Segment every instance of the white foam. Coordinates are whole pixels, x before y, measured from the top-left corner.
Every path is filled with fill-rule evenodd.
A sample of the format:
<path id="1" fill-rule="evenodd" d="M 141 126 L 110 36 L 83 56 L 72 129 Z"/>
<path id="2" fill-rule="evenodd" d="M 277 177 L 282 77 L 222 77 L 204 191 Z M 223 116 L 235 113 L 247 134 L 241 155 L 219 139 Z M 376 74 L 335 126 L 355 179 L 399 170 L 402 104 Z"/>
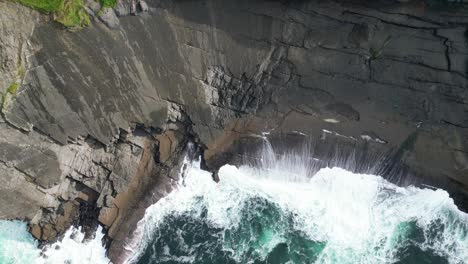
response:
<path id="1" fill-rule="evenodd" d="M 14 264 L 31 263 L 38 258 L 40 252 L 38 248 L 37 249 L 37 244 L 32 237 L 27 231 L 26 223 L 18 221 L 12 221 L 0 220 L 0 263 L 12 263 Z"/>
<path id="2" fill-rule="evenodd" d="M 308 169 L 301 157 L 276 159 L 272 152 L 267 150 L 260 168 L 224 166 L 219 170 L 220 183 L 213 182 L 210 172 L 201 170 L 198 166 L 190 166 L 186 172 L 183 186 L 147 209 L 146 214 L 137 227 L 143 238 L 134 246 L 135 254 L 126 261 L 131 263 L 138 259 L 165 215 L 176 215 L 191 211 L 195 217 L 205 205 L 207 209 L 207 217 L 211 224 L 225 229 L 238 225 L 241 220 L 240 210 L 247 199 L 253 197 L 261 197 L 277 204 L 283 211 L 294 213 L 296 228 L 314 240 L 328 242 L 316 263 L 389 263 L 397 261 L 398 235 L 404 224 L 414 222 L 423 230 L 427 242 L 420 246 L 424 249 L 430 249 L 447 258 L 450 263 L 464 263 L 468 258 L 468 216 L 457 209 L 447 192 L 440 190 L 422 189 L 414 187 L 402 188 L 388 182 L 379 176 L 362 174 L 355 174 L 340 168 L 324 168 L 311 178 L 306 177 Z M 434 238 L 429 238 L 430 226 L 436 222 L 442 223 L 446 226 L 442 234 Z M 281 237 L 274 240 L 281 241 Z"/>
<path id="3" fill-rule="evenodd" d="M 85 236 L 80 228 L 71 227 L 65 234 L 63 239 L 51 245 L 48 245 L 42 252 L 42 257 L 37 259 L 35 263 L 40 264 L 54 264 L 58 263 L 77 264 L 107 264 L 111 262 L 106 256 L 106 251 L 102 243 L 103 235 L 101 227 L 98 227 L 95 237 L 90 240 L 85 240 Z"/>
<path id="4" fill-rule="evenodd" d="M 45 247 L 42 251 L 37 247 L 37 243 L 27 231 L 26 223 L 18 221 L 0 221 L 0 263 L 23 264 L 29 263 L 38 264 L 57 264 L 61 263 L 74 264 L 107 264 L 111 262 L 107 259 L 105 249 L 101 242 L 104 235 L 101 228 L 99 227 L 94 238 L 90 240 L 84 240 L 84 234 L 78 229 L 71 227 L 65 234 L 63 239 Z"/>

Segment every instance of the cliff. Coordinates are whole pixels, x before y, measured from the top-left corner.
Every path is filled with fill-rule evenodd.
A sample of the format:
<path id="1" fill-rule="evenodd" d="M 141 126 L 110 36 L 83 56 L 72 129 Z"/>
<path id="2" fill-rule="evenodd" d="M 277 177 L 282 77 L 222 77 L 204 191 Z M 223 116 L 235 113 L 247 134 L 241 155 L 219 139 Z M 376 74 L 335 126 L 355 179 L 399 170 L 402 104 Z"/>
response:
<path id="1" fill-rule="evenodd" d="M 449 188 L 461 207 L 467 210 L 468 170 L 468 138 L 467 39 L 468 11 L 460 5 L 439 6 L 420 1 L 252 1 L 210 0 L 176 1 L 172 0 L 134 1 L 119 0 L 115 8 L 102 11 L 93 0 L 84 3 L 93 23 L 79 31 L 69 32 L 47 16 L 12 2 L 0 2 L 1 44 L 0 90 L 3 95 L 0 124 L 0 218 L 28 220 L 34 236 L 44 241 L 53 240 L 71 224 L 95 225 L 98 221 L 107 228 L 111 244 L 110 255 L 117 262 L 122 246 L 145 208 L 169 192 L 177 180 L 180 162 L 190 141 L 198 146 L 208 167 L 214 170 L 225 162 L 234 161 L 241 152 L 243 143 L 257 144 L 256 135 L 266 131 L 293 144 L 296 137 L 312 136 L 318 145 L 330 143 L 359 152 L 369 149 L 388 156 L 382 174 L 411 174 L 427 183 Z"/>

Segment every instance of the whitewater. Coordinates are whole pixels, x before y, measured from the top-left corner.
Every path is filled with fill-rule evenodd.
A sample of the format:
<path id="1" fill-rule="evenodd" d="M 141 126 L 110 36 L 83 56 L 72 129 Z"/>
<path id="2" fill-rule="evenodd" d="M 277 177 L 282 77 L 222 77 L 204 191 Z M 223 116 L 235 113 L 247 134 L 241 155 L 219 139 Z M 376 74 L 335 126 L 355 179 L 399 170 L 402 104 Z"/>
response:
<path id="1" fill-rule="evenodd" d="M 201 169 L 198 163 L 192 163 L 185 175 L 180 188 L 149 208 L 139 225 L 137 243 L 131 245 L 133 249 L 126 263 L 355 263 L 468 263 L 468 215 L 458 209 L 446 191 L 439 189 L 423 189 L 412 186 L 399 187 L 376 175 L 353 173 L 337 167 L 320 169 L 315 175 L 310 175 L 310 162 L 305 160 L 303 155 L 284 155 L 279 157 L 269 150 L 263 152 L 259 163 L 255 166 L 223 166 L 219 171 L 219 183 L 213 182 L 211 173 Z"/>
<path id="2" fill-rule="evenodd" d="M 211 173 L 201 169 L 199 161 L 186 161 L 177 189 L 147 209 L 144 218 L 139 222 L 135 237 L 127 245 L 127 263 L 328 263 L 350 264 L 397 263 L 442 263 L 459 264 L 468 263 L 468 215 L 458 209 L 446 191 L 439 189 L 418 188 L 414 186 L 400 187 L 377 175 L 353 173 L 338 167 L 320 169 L 315 173 L 311 173 L 310 160 L 305 160 L 304 154 L 276 155 L 270 150 L 263 153 L 256 165 L 240 166 L 224 165 L 218 172 L 219 182 L 214 181 Z M 26 224 L 16 221 L 0 221 L 0 263 L 109 263 L 101 242 L 103 235 L 101 230 L 97 231 L 95 238 L 87 241 L 77 228 L 70 229 L 62 240 L 41 250 L 37 249 L 37 243 L 26 231 Z"/>
<path id="3" fill-rule="evenodd" d="M 0 222 L 0 263 L 5 264 L 102 264 L 110 262 L 106 256 L 106 252 L 102 242 L 104 235 L 101 227 L 98 228 L 94 238 L 86 240 L 85 235 L 79 228 L 72 227 L 66 232 L 61 240 L 45 247 L 42 250 L 38 248 L 38 243 L 27 231 L 27 227 L 25 223 L 20 221 L 8 221 L 4 220 Z"/>

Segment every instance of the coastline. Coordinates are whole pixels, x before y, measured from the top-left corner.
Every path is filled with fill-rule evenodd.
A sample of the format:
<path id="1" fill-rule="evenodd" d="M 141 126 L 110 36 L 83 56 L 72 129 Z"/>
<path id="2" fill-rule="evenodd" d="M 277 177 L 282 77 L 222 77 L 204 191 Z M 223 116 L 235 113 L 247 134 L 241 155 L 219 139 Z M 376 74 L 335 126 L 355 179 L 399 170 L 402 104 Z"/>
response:
<path id="1" fill-rule="evenodd" d="M 56 24 L 48 16 L 11 2 L 1 2 L 0 16 L 5 32 L 0 38 L 5 66 L 0 69 L 3 76 L 1 91 L 5 98 L 0 117 L 0 191 L 1 219 L 20 219 L 28 222 L 33 236 L 44 243 L 55 241 L 72 225 L 105 225 L 110 242 L 110 256 L 118 263 L 120 251 L 147 207 L 166 195 L 173 187 L 188 142 L 193 142 L 203 157 L 203 167 L 215 173 L 225 163 L 239 164 L 254 156 L 266 131 L 275 143 L 292 147 L 312 138 L 315 156 L 329 165 L 336 156 L 336 148 L 357 161 L 382 159 L 382 166 L 378 172 L 402 185 L 425 184 L 446 189 L 451 193 L 460 209 L 468 212 L 468 132 L 466 114 L 468 110 L 466 36 L 467 11 L 435 9 L 419 1 L 408 3 L 378 1 L 373 3 L 321 1 L 147 1 L 148 9 L 131 16 L 129 1 L 122 0 L 111 12 L 118 23 L 111 27 L 95 16 L 90 26 L 70 33 Z M 15 93 L 4 90 L 12 83 L 19 82 Z M 365 167 L 349 168 L 354 171 L 364 171 Z"/>

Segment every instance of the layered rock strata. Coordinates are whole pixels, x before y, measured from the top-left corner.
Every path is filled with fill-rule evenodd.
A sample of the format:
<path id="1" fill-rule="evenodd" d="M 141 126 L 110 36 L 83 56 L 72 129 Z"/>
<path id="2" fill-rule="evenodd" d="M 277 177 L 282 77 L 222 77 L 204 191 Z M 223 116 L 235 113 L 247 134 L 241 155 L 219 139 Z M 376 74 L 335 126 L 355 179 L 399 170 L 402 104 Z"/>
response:
<path id="1" fill-rule="evenodd" d="M 1 35 L 0 40 L 2 111 L 0 127 L 0 171 L 1 177 L 0 214 L 3 219 L 23 219 L 29 221 L 32 233 L 43 241 L 53 240 L 72 224 L 101 222 L 106 228 L 111 242 L 110 256 L 115 260 L 119 260 L 119 250 L 147 206 L 169 192 L 176 182 L 181 158 L 190 140 L 202 149 L 207 165 L 214 170 L 223 163 L 233 161 L 240 152 L 239 144 L 255 140 L 263 131 L 274 135 L 306 135 L 320 144 L 331 138 L 338 148 L 351 146 L 359 151 L 365 146 L 391 157 L 392 162 L 408 172 L 441 186 L 448 182 L 457 188 L 457 203 L 465 206 L 468 187 L 468 140 L 467 37 L 468 13 L 463 5 L 434 6 L 422 1 L 250 1 L 210 0 L 176 1 L 171 0 L 137 1 L 120 0 L 115 9 L 100 10 L 89 1 L 86 8 L 93 19 L 92 25 L 76 32 L 68 32 L 43 15 L 11 2 L 0 2 Z"/>

